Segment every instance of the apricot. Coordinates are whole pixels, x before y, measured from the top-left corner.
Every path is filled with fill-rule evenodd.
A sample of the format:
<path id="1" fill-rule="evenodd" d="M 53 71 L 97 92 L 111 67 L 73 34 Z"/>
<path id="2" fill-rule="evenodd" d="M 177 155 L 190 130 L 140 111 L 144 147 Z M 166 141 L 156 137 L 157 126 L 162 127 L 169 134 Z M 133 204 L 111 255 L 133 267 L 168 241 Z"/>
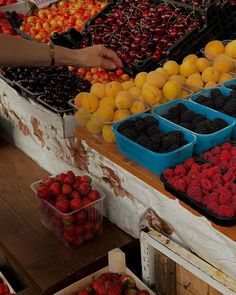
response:
<path id="1" fill-rule="evenodd" d="M 173 81 L 167 81 L 163 88 L 163 93 L 164 97 L 168 100 L 172 100 L 176 98 L 180 93 L 181 90 L 179 85 L 176 81 L 172 80 Z"/>
<path id="2" fill-rule="evenodd" d="M 105 106 L 100 106 L 96 112 L 96 114 L 97 118 L 104 122 L 111 122 L 113 119 L 114 115 L 114 111 L 111 107 Z"/>
<path id="3" fill-rule="evenodd" d="M 225 51 L 226 55 L 230 57 L 231 58 L 236 58 L 236 40 L 234 40 L 230 42 L 225 46 Z"/>
<path id="4" fill-rule="evenodd" d="M 88 92 L 87 94 L 87 92 L 82 92 L 78 94 L 74 99 L 74 103 L 76 107 L 81 107 L 82 105 L 82 100 L 87 97 Z"/>
<path id="5" fill-rule="evenodd" d="M 164 63 L 166 64 L 163 65 L 163 69 L 167 71 L 169 74 L 170 75 L 178 75 L 179 73 L 179 67 L 178 63 L 174 62 L 176 61 L 171 60 Z"/>
<path id="6" fill-rule="evenodd" d="M 131 114 L 129 110 L 125 109 L 119 109 L 115 111 L 113 121 L 114 122 L 122 120 L 130 116 Z"/>
<path id="7" fill-rule="evenodd" d="M 165 76 L 166 80 L 170 77 L 168 76 L 170 76 L 167 70 L 163 68 L 160 67 L 155 70 L 156 71 L 161 73 Z"/>
<path id="8" fill-rule="evenodd" d="M 204 87 L 206 89 L 210 88 L 214 88 L 218 86 L 217 85 L 215 82 L 211 81 L 210 81 L 206 83 Z"/>
<path id="9" fill-rule="evenodd" d="M 161 97 L 161 92 L 159 88 L 153 85 L 146 84 L 143 88 L 142 93 L 142 95 L 145 101 L 146 102 L 151 105 L 154 105 L 160 101 Z"/>
<path id="10" fill-rule="evenodd" d="M 210 66 L 210 65 L 209 61 L 205 58 L 198 58 L 198 59 L 195 64 L 198 71 L 200 72 L 204 71 L 204 69 Z"/>
<path id="11" fill-rule="evenodd" d="M 116 138 L 113 132 L 112 131 L 112 125 L 104 125 L 102 129 L 102 136 L 105 142 L 110 143 L 114 143 L 116 142 Z"/>
<path id="12" fill-rule="evenodd" d="M 128 91 L 122 91 L 120 92 L 116 95 L 115 102 L 117 108 L 120 109 L 129 109 L 131 106 L 133 101 L 133 97 L 131 95 Z"/>
<path id="13" fill-rule="evenodd" d="M 86 97 L 82 99 L 82 106 L 87 112 L 91 113 L 95 112 L 98 108 L 99 104 L 98 98 L 94 95 L 90 93 L 87 93 Z"/>
<path id="14" fill-rule="evenodd" d="M 223 83 L 234 78 L 233 77 L 231 74 L 227 73 L 221 73 L 219 77 L 218 83 L 222 84 Z"/>
<path id="15" fill-rule="evenodd" d="M 167 79 L 166 79 L 165 75 L 160 72 L 156 71 L 152 71 L 148 73 L 146 81 L 148 84 L 156 86 L 159 88 L 162 88 L 164 85 Z"/>
<path id="16" fill-rule="evenodd" d="M 111 97 L 116 97 L 116 96 L 119 92 L 123 90 L 123 88 L 121 84 L 122 83 L 120 83 L 116 81 L 113 81 L 106 84 L 106 96 Z"/>
<path id="17" fill-rule="evenodd" d="M 180 75 L 184 77 L 188 77 L 193 74 L 197 72 L 197 70 L 196 66 L 194 62 L 186 61 L 187 62 L 183 62 L 180 66 Z"/>
<path id="18" fill-rule="evenodd" d="M 194 54 L 190 54 L 186 56 L 183 60 L 183 62 L 189 61 L 190 62 L 196 63 L 198 59 L 198 57 Z"/>
<path id="19" fill-rule="evenodd" d="M 216 83 L 218 81 L 219 77 L 219 72 L 214 69 L 214 68 L 210 66 L 210 67 L 207 68 L 203 71 L 201 76 L 203 81 L 206 83 L 211 81 Z"/>
<path id="20" fill-rule="evenodd" d="M 77 112 L 76 110 L 75 117 L 76 120 L 80 126 L 86 126 L 86 125 L 89 120 L 91 116 L 89 113 L 82 108 L 80 108 Z"/>
<path id="21" fill-rule="evenodd" d="M 221 41 L 217 40 L 213 40 L 209 42 L 208 42 L 204 49 L 204 53 L 207 58 L 207 59 L 212 60 L 218 55 L 222 53 L 224 53 L 225 49 L 223 43 Z"/>
<path id="22" fill-rule="evenodd" d="M 89 132 L 93 134 L 97 134 L 101 133 L 103 125 L 99 120 L 99 119 L 94 116 L 91 116 L 90 120 L 87 122 L 86 127 Z"/>
<path id="23" fill-rule="evenodd" d="M 135 87 L 133 87 L 129 89 L 128 92 L 134 97 L 139 97 L 142 91 L 141 88 Z"/>
<path id="24" fill-rule="evenodd" d="M 115 98 L 111 97 L 104 97 L 104 98 L 100 100 L 99 105 L 101 107 L 105 106 L 115 109 L 116 107 L 115 102 Z"/>
<path id="25" fill-rule="evenodd" d="M 141 72 L 137 74 L 135 78 L 135 86 L 141 88 L 142 88 L 146 81 L 147 77 L 148 74 L 145 72 Z"/>
<path id="26" fill-rule="evenodd" d="M 136 114 L 143 113 L 146 109 L 145 104 L 143 102 L 139 101 L 135 100 L 137 101 L 134 101 L 130 109 L 130 111 L 132 114 Z"/>
<path id="27" fill-rule="evenodd" d="M 105 97 L 106 95 L 106 85 L 101 83 L 95 83 L 91 86 L 90 93 L 91 93 L 97 97 L 97 98 L 101 99 Z"/>
<path id="28" fill-rule="evenodd" d="M 184 84 L 186 79 L 183 77 L 179 75 L 173 75 L 169 77 L 170 82 L 171 80 L 175 80 L 181 87 L 181 89 Z"/>
<path id="29" fill-rule="evenodd" d="M 216 58 L 213 63 L 213 68 L 220 73 L 227 73 L 233 70 L 234 64 L 233 62 L 224 58 L 219 56 L 219 57 Z"/>
<path id="30" fill-rule="evenodd" d="M 196 92 L 200 91 L 203 87 L 203 82 L 200 74 L 196 73 L 191 75 L 186 79 L 185 85 L 189 88 L 195 92 Z"/>
<path id="31" fill-rule="evenodd" d="M 131 88 L 136 86 L 135 85 L 134 81 L 126 81 L 122 83 L 122 86 L 125 91 L 127 91 Z"/>

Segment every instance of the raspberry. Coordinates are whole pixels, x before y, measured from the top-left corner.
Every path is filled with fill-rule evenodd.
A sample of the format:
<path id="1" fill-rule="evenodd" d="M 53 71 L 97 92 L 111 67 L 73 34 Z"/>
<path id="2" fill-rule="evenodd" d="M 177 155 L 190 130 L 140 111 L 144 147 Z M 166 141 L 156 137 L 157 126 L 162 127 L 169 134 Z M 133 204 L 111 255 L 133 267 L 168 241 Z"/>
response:
<path id="1" fill-rule="evenodd" d="M 218 203 L 217 203 L 213 201 L 212 201 L 208 203 L 207 208 L 214 213 L 218 213 L 217 212 L 219 206 Z"/>
<path id="2" fill-rule="evenodd" d="M 199 181 L 195 179 L 194 179 L 190 181 L 189 185 L 192 186 L 200 186 L 200 181 Z"/>
<path id="3" fill-rule="evenodd" d="M 209 163 L 204 163 L 202 166 L 203 170 L 206 169 L 208 169 L 212 167 L 213 166 Z"/>
<path id="4" fill-rule="evenodd" d="M 228 182 L 224 184 L 224 187 L 228 190 L 233 193 L 233 185 L 235 185 L 231 182 Z"/>
<path id="5" fill-rule="evenodd" d="M 214 147 L 211 151 L 212 156 L 213 155 L 217 155 L 221 153 L 221 148 L 218 146 Z"/>
<path id="6" fill-rule="evenodd" d="M 201 203 L 203 198 L 201 188 L 198 186 L 189 186 L 187 190 L 187 194 L 193 199 L 200 203 Z"/>
<path id="7" fill-rule="evenodd" d="M 234 176 L 236 173 L 236 167 L 232 167 L 230 168 L 229 168 L 228 172 L 233 174 Z"/>
<path id="8" fill-rule="evenodd" d="M 212 156 L 210 151 L 208 151 L 204 153 L 203 156 L 204 159 L 208 160 L 210 156 L 211 157 Z"/>
<path id="9" fill-rule="evenodd" d="M 174 169 L 173 169 L 167 168 L 169 169 L 165 169 L 165 171 L 163 173 L 164 178 L 167 180 L 172 177 L 174 176 Z"/>
<path id="10" fill-rule="evenodd" d="M 202 171 L 202 166 L 196 163 L 193 163 L 191 167 L 191 170 L 194 170 L 200 172 Z"/>
<path id="11" fill-rule="evenodd" d="M 236 178 L 235 174 L 229 173 L 231 172 L 227 172 L 227 173 L 223 175 L 223 179 L 225 183 L 228 182 L 233 182 Z"/>
<path id="12" fill-rule="evenodd" d="M 227 195 L 220 195 L 219 198 L 219 204 L 224 205 L 229 205 L 232 201 L 232 197 Z"/>
<path id="13" fill-rule="evenodd" d="M 205 172 L 208 177 L 208 178 L 213 179 L 213 178 L 216 173 L 215 169 L 213 168 L 208 168 L 210 169 L 206 169 Z"/>
<path id="14" fill-rule="evenodd" d="M 195 162 L 193 158 L 190 158 L 186 159 L 184 163 L 185 163 L 185 166 L 189 169 L 191 169 L 192 164 Z"/>
<path id="15" fill-rule="evenodd" d="M 236 202 L 236 194 L 233 194 L 232 197 L 232 201 L 235 202 Z"/>
<path id="16" fill-rule="evenodd" d="M 198 179 L 199 175 L 199 174 L 196 170 L 194 171 L 195 170 L 190 170 L 187 175 L 189 178 L 194 179 Z"/>
<path id="17" fill-rule="evenodd" d="M 217 214 L 221 216 L 229 217 L 233 217 L 234 215 L 234 209 L 232 207 L 224 205 L 223 205 L 219 206 L 219 207 L 217 211 Z"/>
<path id="18" fill-rule="evenodd" d="M 219 196 L 217 192 L 213 192 L 209 194 L 208 195 L 208 199 L 209 197 L 210 201 L 217 202 L 218 203 Z"/>
<path id="19" fill-rule="evenodd" d="M 232 144 L 230 143 L 225 143 L 221 145 L 221 149 L 224 150 L 230 150 L 232 148 Z"/>
<path id="20" fill-rule="evenodd" d="M 201 179 L 200 182 L 201 186 L 204 190 L 208 191 L 208 192 L 212 190 L 213 187 L 211 181 L 207 179 Z"/>
<path id="21" fill-rule="evenodd" d="M 236 146 L 234 147 L 232 147 L 230 151 L 231 155 L 236 156 Z"/>
<path id="22" fill-rule="evenodd" d="M 214 181 L 213 184 L 213 190 L 218 191 L 223 187 L 222 184 L 223 186 L 223 182 L 221 183 L 218 181 Z"/>
<path id="23" fill-rule="evenodd" d="M 235 210 L 234 211 L 236 215 L 236 201 L 234 201 L 231 203 L 231 207 Z"/>
<path id="24" fill-rule="evenodd" d="M 220 160 L 223 161 L 227 160 L 225 161 L 227 161 L 231 159 L 231 155 L 229 151 L 227 150 L 223 150 L 220 156 Z"/>
<path id="25" fill-rule="evenodd" d="M 222 160 L 219 164 L 219 166 L 222 170 L 223 169 L 227 170 L 228 168 L 228 161 L 227 160 Z"/>
<path id="26" fill-rule="evenodd" d="M 210 199 L 208 196 L 205 196 L 202 201 L 202 204 L 206 206 L 208 205 L 211 200 Z"/>
<path id="27" fill-rule="evenodd" d="M 185 167 L 184 164 L 179 164 L 181 165 L 177 165 L 174 170 L 175 175 L 185 176 L 187 172 Z"/>
<path id="28" fill-rule="evenodd" d="M 221 189 L 220 187 L 218 191 L 220 195 L 225 196 L 232 197 L 232 193 L 230 191 L 223 187 L 221 187 Z"/>
<path id="29" fill-rule="evenodd" d="M 174 186 L 175 186 L 176 189 L 182 192 L 186 192 L 187 187 L 186 183 L 184 179 L 180 179 L 176 181 Z"/>

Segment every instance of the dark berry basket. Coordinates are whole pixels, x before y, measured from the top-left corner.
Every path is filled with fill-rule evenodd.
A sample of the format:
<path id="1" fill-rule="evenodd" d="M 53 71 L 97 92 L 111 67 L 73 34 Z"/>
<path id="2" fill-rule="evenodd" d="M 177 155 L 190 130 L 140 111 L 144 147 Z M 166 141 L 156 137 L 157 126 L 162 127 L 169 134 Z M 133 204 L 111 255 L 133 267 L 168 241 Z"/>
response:
<path id="1" fill-rule="evenodd" d="M 201 43 L 202 39 L 200 37 L 199 28 L 190 31 L 186 31 L 186 33 L 169 48 L 166 50 L 166 54 L 161 59 L 157 61 L 151 56 L 147 56 L 142 59 L 133 61 L 131 64 L 125 64 L 126 69 L 128 66 L 128 71 L 131 75 L 135 75 L 141 71 L 145 71 L 147 72 L 155 69 L 163 64 L 166 59 L 174 59 L 179 62 L 187 55 L 196 51 L 196 50 L 200 50 L 203 42 Z M 84 24 L 83 31 L 84 39 L 87 40 L 90 45 L 94 44 L 89 31 L 90 26 L 94 25 L 97 19 L 101 17 L 106 17 L 113 8 L 120 3 L 124 1 L 114 1 L 110 3 L 101 11 L 90 20 Z M 163 4 L 175 7 L 177 5 L 173 5 L 171 1 L 152 1 L 155 3 L 157 2 L 157 5 L 161 5 Z M 178 6 L 184 10 L 184 14 L 189 15 L 192 13 L 192 8 L 182 6 Z M 215 21 L 215 26 L 221 31 L 219 27 Z M 202 13 L 199 11 L 194 12 L 197 14 Z M 202 25 L 206 23 L 205 21 Z"/>
<path id="2" fill-rule="evenodd" d="M 222 23 L 224 31 L 224 38 L 227 39 L 235 39 L 236 37 L 236 5 L 233 5 L 229 2 L 231 1 L 224 1 L 223 5 L 218 9 L 219 11 L 221 23 Z"/>
<path id="3" fill-rule="evenodd" d="M 167 182 L 163 174 L 159 177 L 164 184 L 165 189 L 172 194 L 195 210 L 197 211 L 204 216 L 218 225 L 227 227 L 234 226 L 236 223 L 236 215 L 233 217 L 223 217 L 216 214 L 203 205 L 197 202 L 193 199 L 189 197 L 186 193 L 179 191 Z M 197 161 L 198 164 L 203 164 L 205 163 L 201 161 Z M 223 170 L 221 174 L 224 174 Z"/>
<path id="4" fill-rule="evenodd" d="M 37 98 L 37 102 L 41 105 L 42 105 L 46 108 L 53 112 L 61 115 L 66 114 L 72 114 L 73 112 L 73 108 L 69 103 L 69 101 L 67 102 L 68 106 L 67 108 L 58 108 L 55 106 L 50 105 L 50 104 L 45 101 L 45 98 L 49 98 L 44 94 L 42 95 Z"/>
<path id="5" fill-rule="evenodd" d="M 35 93 L 30 91 L 26 88 L 23 86 L 22 85 L 22 81 L 19 81 L 15 82 L 15 85 L 19 88 L 20 92 L 20 93 L 23 97 L 27 99 L 31 99 L 35 101 L 36 101 L 39 96 L 44 94 L 44 92 L 39 93 L 35 92 Z"/>

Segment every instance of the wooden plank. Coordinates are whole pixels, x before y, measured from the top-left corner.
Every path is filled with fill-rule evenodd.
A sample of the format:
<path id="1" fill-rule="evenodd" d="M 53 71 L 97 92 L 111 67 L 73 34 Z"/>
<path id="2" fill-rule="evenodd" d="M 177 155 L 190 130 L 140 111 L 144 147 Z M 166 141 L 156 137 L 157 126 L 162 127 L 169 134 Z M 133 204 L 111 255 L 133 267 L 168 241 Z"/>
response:
<path id="1" fill-rule="evenodd" d="M 221 293 L 210 286 L 209 287 L 209 291 L 208 295 L 225 295 Z"/>
<path id="2" fill-rule="evenodd" d="M 155 285 L 157 290 L 162 294 L 167 295 L 171 295 L 176 294 L 176 263 L 166 256 L 162 254 L 158 251 L 155 251 L 155 257 L 154 255 L 155 265 Z"/>
<path id="3" fill-rule="evenodd" d="M 177 283 L 176 286 L 176 293 L 174 294 L 179 295 L 202 295 L 201 293 L 195 294 L 194 294 L 190 291 L 180 284 Z M 166 294 L 161 294 L 164 295 Z"/>
<path id="4" fill-rule="evenodd" d="M 176 198 L 164 189 L 164 187 L 159 177 L 138 164 L 130 160 L 119 152 L 117 148 L 116 144 L 111 144 L 105 143 L 101 136 L 94 136 L 88 132 L 87 132 L 85 128 L 78 128 L 75 132 L 75 136 L 80 140 L 85 140 L 88 145 L 93 149 L 97 151 L 112 161 L 137 177 L 165 195 L 169 198 L 174 199 Z M 212 223 L 212 226 L 222 233 L 226 236 L 236 242 L 236 225 L 231 227 L 223 227 Z M 180 201 L 181 206 L 182 206 L 188 210 L 193 214 L 197 216 L 201 216 L 198 212 L 185 204 L 184 202 Z"/>
<path id="5" fill-rule="evenodd" d="M 32 280 L 44 291 L 59 281 L 62 280 L 71 274 L 71 269 L 61 261 L 58 258 L 52 250 L 28 227 L 25 224 L 13 211 L 9 210 L 9 208 L 3 200 L 0 200 L 0 221 L 1 243 L 5 249 L 15 256 L 21 262 L 21 266 Z"/>
<path id="6" fill-rule="evenodd" d="M 183 286 L 184 288 L 185 289 L 191 292 L 192 294 L 197 295 L 199 294 L 204 295 L 208 295 L 208 284 L 204 282 L 200 279 L 188 271 L 178 264 L 176 264 L 176 279 L 178 284 Z"/>

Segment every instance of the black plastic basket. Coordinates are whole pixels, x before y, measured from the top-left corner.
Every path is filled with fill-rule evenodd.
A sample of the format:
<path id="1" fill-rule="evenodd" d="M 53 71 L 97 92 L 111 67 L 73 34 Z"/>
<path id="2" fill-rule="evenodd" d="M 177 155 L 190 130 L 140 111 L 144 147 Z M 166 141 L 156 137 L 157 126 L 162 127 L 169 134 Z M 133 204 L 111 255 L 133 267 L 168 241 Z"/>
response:
<path id="1" fill-rule="evenodd" d="M 179 191 L 167 182 L 163 174 L 159 177 L 164 184 L 165 189 L 172 194 L 198 212 L 212 221 L 216 224 L 227 227 L 234 226 L 236 223 L 236 216 L 229 218 L 231 217 L 223 217 L 216 214 L 211 211 L 205 206 L 197 202 L 193 199 L 191 198 L 185 193 Z M 205 163 L 201 161 L 197 161 L 198 164 L 203 164 Z M 223 170 L 221 174 L 224 174 Z"/>

